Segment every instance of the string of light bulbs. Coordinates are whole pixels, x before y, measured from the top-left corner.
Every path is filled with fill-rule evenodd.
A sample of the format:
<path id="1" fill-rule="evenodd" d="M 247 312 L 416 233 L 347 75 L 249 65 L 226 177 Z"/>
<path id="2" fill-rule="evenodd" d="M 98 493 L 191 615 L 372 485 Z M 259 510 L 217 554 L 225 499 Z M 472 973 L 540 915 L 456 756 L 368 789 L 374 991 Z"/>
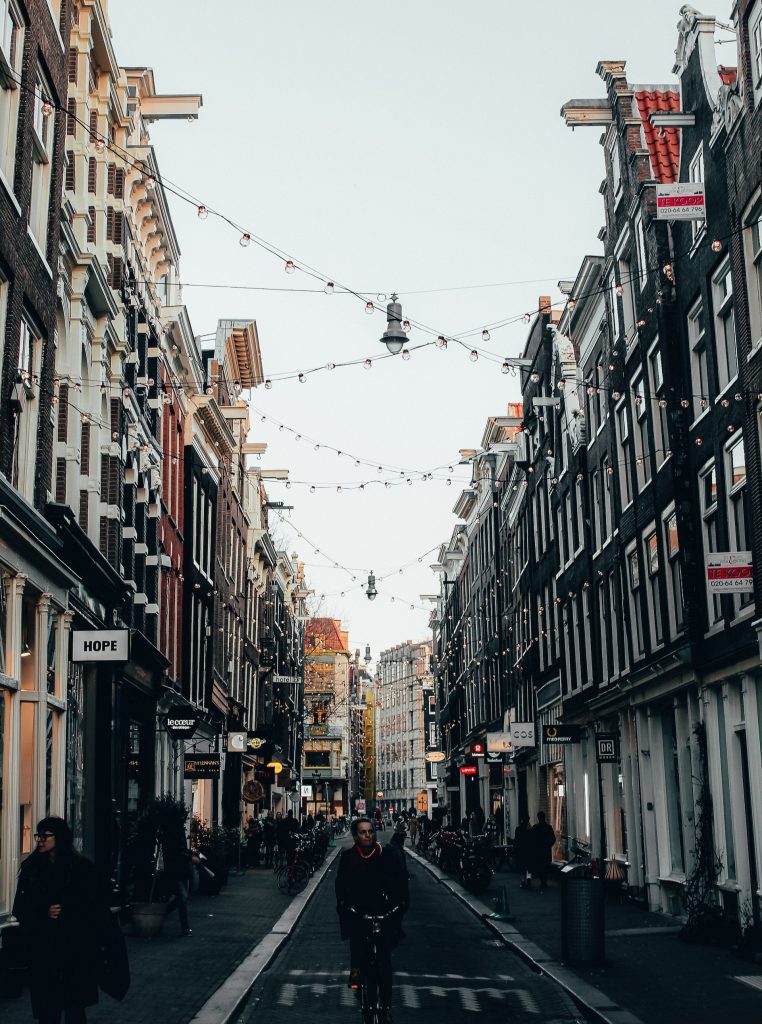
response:
<path id="1" fill-rule="evenodd" d="M 132 159 L 128 153 L 111 140 L 91 130 L 90 126 L 50 98 L 41 99 L 43 116 L 48 116 L 55 110 L 59 110 L 67 119 L 80 125 L 100 151 L 107 149 L 143 176 L 147 187 L 152 188 L 158 184 L 166 191 L 187 203 L 195 205 L 199 219 L 206 220 L 211 213 L 241 233 L 238 241 L 245 247 L 253 242 L 283 262 L 284 269 L 288 273 L 299 271 L 323 282 L 325 291 L 332 294 L 337 286 L 337 282 L 305 262 L 294 258 L 281 249 L 252 232 L 246 230 L 229 216 L 201 202 L 191 193 L 168 178 L 154 176 L 145 162 Z M 375 313 L 379 307 L 364 294 L 339 282 L 338 287 L 345 292 L 365 302 L 366 313 Z M 439 347 L 446 347 L 447 337 L 431 327 L 418 321 L 407 319 L 403 325 L 413 326 L 437 338 L 437 343 L 445 343 Z M 481 328 L 482 340 L 487 341 L 490 337 L 490 329 L 497 330 L 520 318 L 516 316 Z M 469 356 L 475 361 L 482 355 L 489 360 L 498 361 L 499 357 L 489 351 L 472 348 Z M 479 327 L 450 337 L 463 347 L 468 348 L 463 339 L 477 334 Z M 14 74 L 19 86 L 37 96 L 35 89 L 31 89 Z M 293 375 L 300 379 L 306 379 L 306 371 L 300 371 L 301 375 Z M 512 369 L 510 363 L 506 360 L 506 373 Z M 364 360 L 364 364 L 369 368 L 373 361 Z M 289 378 L 281 375 L 280 380 Z"/>

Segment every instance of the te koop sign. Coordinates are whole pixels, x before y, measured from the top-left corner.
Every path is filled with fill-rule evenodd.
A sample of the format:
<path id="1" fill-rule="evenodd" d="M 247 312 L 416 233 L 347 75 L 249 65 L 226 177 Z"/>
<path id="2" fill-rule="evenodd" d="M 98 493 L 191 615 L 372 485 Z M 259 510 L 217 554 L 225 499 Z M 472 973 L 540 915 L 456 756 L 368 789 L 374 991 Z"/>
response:
<path id="1" fill-rule="evenodd" d="M 117 630 L 95 630 L 89 631 L 75 630 L 72 634 L 72 662 L 91 662 L 110 661 L 123 662 L 129 660 L 129 632 L 126 628 Z"/>

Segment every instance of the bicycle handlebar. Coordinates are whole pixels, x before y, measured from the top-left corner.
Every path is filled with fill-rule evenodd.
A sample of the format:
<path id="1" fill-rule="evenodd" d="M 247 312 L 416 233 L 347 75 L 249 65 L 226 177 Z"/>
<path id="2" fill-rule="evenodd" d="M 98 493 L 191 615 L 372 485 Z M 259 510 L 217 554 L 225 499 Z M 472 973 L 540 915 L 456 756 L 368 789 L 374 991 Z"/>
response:
<path id="1" fill-rule="evenodd" d="M 366 921 L 375 922 L 383 922 L 402 909 L 400 904 L 383 915 L 371 915 L 362 913 L 352 906 L 347 905 L 345 909 L 349 912 L 354 914 Z"/>

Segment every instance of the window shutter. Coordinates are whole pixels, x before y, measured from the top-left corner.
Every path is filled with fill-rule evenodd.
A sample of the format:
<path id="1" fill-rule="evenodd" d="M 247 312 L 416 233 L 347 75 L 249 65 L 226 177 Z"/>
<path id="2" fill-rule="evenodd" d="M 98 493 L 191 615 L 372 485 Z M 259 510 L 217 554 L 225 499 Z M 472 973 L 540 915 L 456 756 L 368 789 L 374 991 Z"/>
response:
<path id="1" fill-rule="evenodd" d="M 76 136 L 76 99 L 72 97 L 68 99 L 67 106 L 67 123 L 66 132 L 68 136 Z"/>
<path id="2" fill-rule="evenodd" d="M 114 164 L 108 164 L 107 181 L 107 192 L 110 196 L 114 194 L 115 177 L 115 173 L 116 169 Z"/>
<path id="3" fill-rule="evenodd" d="M 110 404 L 110 425 L 112 434 L 116 433 L 120 433 L 121 421 L 121 402 L 117 399 L 111 399 Z"/>
<path id="4" fill-rule="evenodd" d="M 57 458 L 56 463 L 55 492 L 55 501 L 62 504 L 66 502 L 66 472 L 67 470 L 65 458 Z"/>
<path id="5" fill-rule="evenodd" d="M 98 115 L 96 110 L 92 110 L 90 113 L 89 122 L 89 129 L 91 137 L 95 139 L 97 135 L 97 127 Z"/>
<path id="6" fill-rule="evenodd" d="M 84 490 L 81 490 L 79 500 L 79 524 L 82 529 L 86 531 L 88 530 L 89 518 L 89 508 L 88 491 Z"/>
<path id="7" fill-rule="evenodd" d="M 88 193 L 95 194 L 97 189 L 97 162 L 95 157 L 90 157 L 88 164 Z"/>
<path id="8" fill-rule="evenodd" d="M 102 453 L 101 458 L 100 472 L 101 482 L 101 502 L 108 504 L 109 502 L 108 485 L 108 474 L 109 456 Z"/>
<path id="9" fill-rule="evenodd" d="M 123 168 L 115 168 L 115 181 L 114 194 L 116 198 L 124 198 L 124 189 L 125 173 Z"/>
<path id="10" fill-rule="evenodd" d="M 114 209 L 108 206 L 106 213 L 106 240 L 113 240 L 114 214 Z"/>
<path id="11" fill-rule="evenodd" d="M 76 48 L 70 48 L 68 58 L 68 81 L 71 83 L 76 83 L 77 79 L 78 51 Z"/>
<path id="12" fill-rule="evenodd" d="M 65 174 L 65 191 L 75 191 L 75 157 L 73 152 L 67 150 L 67 160 Z"/>
<path id="13" fill-rule="evenodd" d="M 88 210 L 90 221 L 87 228 L 87 241 L 91 243 L 96 243 L 97 240 L 96 235 L 96 212 L 94 207 L 90 206 Z"/>
<path id="14" fill-rule="evenodd" d="M 122 246 L 123 240 L 123 229 L 124 219 L 123 214 L 115 211 L 114 214 L 112 230 L 113 238 L 113 242 Z"/>
<path id="15" fill-rule="evenodd" d="M 68 437 L 68 408 L 69 384 L 62 383 L 59 387 L 58 418 L 57 433 L 57 441 L 66 442 Z"/>
<path id="16" fill-rule="evenodd" d="M 103 515 L 100 520 L 99 549 L 102 555 L 107 556 L 107 533 L 108 519 Z"/>
<path id="17" fill-rule="evenodd" d="M 121 258 L 117 257 L 111 257 L 111 279 L 109 283 L 112 289 L 116 290 L 120 290 L 122 286 L 123 272 L 123 262 Z"/>
<path id="18" fill-rule="evenodd" d="M 90 474 L 90 453 L 91 425 L 89 421 L 82 424 L 81 437 L 81 474 L 86 476 Z"/>

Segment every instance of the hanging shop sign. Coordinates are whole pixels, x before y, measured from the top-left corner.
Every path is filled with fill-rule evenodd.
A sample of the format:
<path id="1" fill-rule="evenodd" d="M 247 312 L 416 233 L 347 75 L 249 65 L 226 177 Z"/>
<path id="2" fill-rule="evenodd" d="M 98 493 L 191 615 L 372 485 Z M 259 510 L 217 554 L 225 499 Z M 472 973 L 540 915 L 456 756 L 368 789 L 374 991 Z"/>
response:
<path id="1" fill-rule="evenodd" d="M 510 736 L 513 747 L 534 747 L 536 743 L 535 725 L 534 722 L 513 722 L 510 728 Z"/>
<path id="2" fill-rule="evenodd" d="M 173 739 L 187 739 L 193 736 L 197 728 L 199 721 L 199 717 L 194 713 L 182 708 L 170 709 L 164 720 L 165 727 L 167 731 Z"/>
<path id="3" fill-rule="evenodd" d="M 217 779 L 220 775 L 220 753 L 205 753 L 203 754 L 186 754 L 184 760 L 184 778 L 193 780 L 198 779 Z"/>
<path id="4" fill-rule="evenodd" d="M 488 752 L 506 752 L 511 750 L 511 734 L 507 731 L 487 732 L 487 739 L 486 748 Z"/>
<path id="5" fill-rule="evenodd" d="M 280 675 L 274 674 L 272 678 L 273 685 L 296 686 L 299 681 L 297 677 L 288 675 Z"/>
<path id="6" fill-rule="evenodd" d="M 246 731 L 235 731 L 227 733 L 227 752 L 240 754 L 245 753 L 247 749 L 248 735 Z"/>
<path id="7" fill-rule="evenodd" d="M 703 182 L 688 182 L 656 186 L 657 212 L 657 220 L 706 220 L 705 197 L 705 188 Z"/>
<path id="8" fill-rule="evenodd" d="M 504 756 L 503 752 L 495 751 L 489 751 L 486 756 L 486 765 L 502 765 L 504 762 Z"/>
<path id="9" fill-rule="evenodd" d="M 543 726 L 543 740 L 547 743 L 559 743 L 563 744 L 578 743 L 581 741 L 581 726 L 577 725 L 566 725 L 552 724 Z"/>
<path id="10" fill-rule="evenodd" d="M 483 742 L 474 742 L 471 746 L 471 756 L 478 757 L 484 757 L 485 753 L 485 746 Z"/>
<path id="11" fill-rule="evenodd" d="M 443 751 L 435 750 L 425 752 L 425 760 L 431 763 L 440 763 L 446 759 L 446 755 Z"/>
<path id="12" fill-rule="evenodd" d="M 267 738 L 250 732 L 247 736 L 247 743 L 248 749 L 255 751 L 261 750 L 269 741 Z"/>
<path id="13" fill-rule="evenodd" d="M 261 783 L 274 783 L 275 779 L 275 772 L 274 768 L 268 766 L 260 765 L 255 768 L 254 773 L 255 780 Z"/>
<path id="14" fill-rule="evenodd" d="M 73 630 L 72 635 L 72 662 L 94 662 L 111 661 L 124 662 L 129 660 L 129 630 L 125 629 L 115 630 Z"/>
<path id="15" fill-rule="evenodd" d="M 463 776 L 472 777 L 477 775 L 478 769 L 476 765 L 464 765 L 459 768 L 459 773 Z"/>
<path id="16" fill-rule="evenodd" d="M 609 763 L 618 763 L 620 758 L 619 751 L 619 737 L 618 733 L 596 733 L 596 759 L 598 764 Z"/>
<path id="17" fill-rule="evenodd" d="M 313 789 L 311 785 L 307 784 L 302 784 L 300 788 L 301 790 L 301 799 L 312 799 Z"/>
<path id="18" fill-rule="evenodd" d="M 754 589 L 752 556 L 751 552 L 745 551 L 737 552 L 717 552 L 709 553 L 706 557 L 706 573 L 707 587 L 710 593 L 727 592 L 748 592 Z"/>
<path id="19" fill-rule="evenodd" d="M 140 754 L 129 754 L 127 760 L 127 775 L 128 779 L 136 779 L 140 777 L 142 770 L 142 758 Z"/>
<path id="20" fill-rule="evenodd" d="M 249 780 L 244 785 L 242 789 L 242 796 L 245 802 L 250 803 L 255 803 L 265 798 L 264 789 L 260 782 Z"/>

